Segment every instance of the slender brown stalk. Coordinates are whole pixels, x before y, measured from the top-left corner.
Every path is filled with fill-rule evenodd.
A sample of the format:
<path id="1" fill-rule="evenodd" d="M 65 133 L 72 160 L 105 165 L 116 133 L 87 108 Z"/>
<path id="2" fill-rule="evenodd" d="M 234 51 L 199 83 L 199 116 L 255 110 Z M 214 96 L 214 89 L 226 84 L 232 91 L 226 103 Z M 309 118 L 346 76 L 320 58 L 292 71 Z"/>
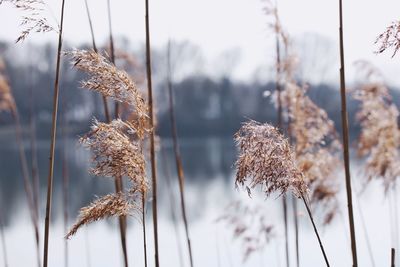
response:
<path id="1" fill-rule="evenodd" d="M 92 22 L 89 8 L 87 0 L 85 0 L 85 4 L 86 10 L 87 15 L 90 28 L 92 43 L 93 49 L 97 54 L 98 52 L 98 51 L 95 40 L 94 31 Z M 107 100 L 108 99 L 104 96 L 102 96 L 104 109 L 105 117 L 107 122 L 111 122 L 111 117 L 109 111 Z"/>
<path id="2" fill-rule="evenodd" d="M 52 120 L 51 139 L 49 161 L 49 169 L 47 185 L 46 213 L 45 219 L 44 240 L 43 265 L 44 267 L 48 267 L 48 255 L 49 237 L 50 219 L 52 199 L 53 180 L 54 166 L 54 162 L 56 139 L 57 122 L 59 95 L 59 85 L 61 61 L 62 45 L 62 36 L 63 30 L 64 14 L 65 0 L 62 0 L 61 9 L 61 16 L 59 32 L 57 57 L 56 70 L 56 74 L 54 86 L 53 107 Z"/>
<path id="3" fill-rule="evenodd" d="M 371 262 L 371 266 L 375 267 L 376 266 L 373 254 L 373 252 L 369 236 L 365 219 L 364 214 L 362 209 L 359 195 L 356 192 L 355 196 L 356 198 L 356 202 L 361 221 L 364 234 L 368 250 L 369 255 Z M 357 192 L 357 187 L 355 187 L 355 191 Z"/>
<path id="4" fill-rule="evenodd" d="M 143 239 L 144 259 L 145 267 L 147 267 L 147 252 L 146 229 L 146 220 L 145 203 L 145 198 L 146 200 L 145 192 L 142 192 L 142 225 Z"/>
<path id="5" fill-rule="evenodd" d="M 179 259 L 180 267 L 183 267 L 183 256 L 181 244 L 180 239 L 179 228 L 177 222 L 177 215 L 175 211 L 176 204 L 176 200 L 173 191 L 172 180 L 168 166 L 168 160 L 165 149 L 162 145 L 161 150 L 162 156 L 162 160 L 163 164 L 162 164 L 165 177 L 166 184 L 166 188 L 169 194 L 170 204 L 170 210 L 176 238 L 178 254 Z"/>
<path id="6" fill-rule="evenodd" d="M 302 199 L 307 210 L 307 212 L 311 221 L 312 225 L 313 225 L 313 229 L 317 237 L 319 244 L 321 250 L 326 264 L 327 266 L 328 267 L 330 266 L 324 248 L 320 237 L 314 221 L 310 208 L 308 204 L 304 195 L 302 195 Z"/>
<path id="7" fill-rule="evenodd" d="M 395 267 L 395 249 L 393 248 L 391 248 L 391 267 Z"/>
<path id="8" fill-rule="evenodd" d="M 145 0 L 145 13 L 146 47 L 146 71 L 147 75 L 148 97 L 148 104 L 149 108 L 150 122 L 152 129 L 150 136 L 150 148 L 151 164 L 152 182 L 153 200 L 152 204 L 153 220 L 154 235 L 155 253 L 155 266 L 159 267 L 159 259 L 158 236 L 158 230 L 157 207 L 157 179 L 156 168 L 155 145 L 155 127 L 154 123 L 153 100 L 152 84 L 151 67 L 150 35 L 149 14 L 149 0 Z"/>
<path id="9" fill-rule="evenodd" d="M 38 225 L 39 215 L 39 193 L 40 181 L 38 163 L 37 153 L 36 136 L 36 121 L 34 104 L 35 100 L 34 90 L 32 84 L 30 87 L 30 114 L 29 118 L 30 130 L 30 135 L 31 157 L 31 171 L 33 187 L 32 192 L 33 190 L 33 201 L 35 209 L 37 222 Z M 38 254 L 40 256 L 40 250 Z M 41 266 L 41 264 L 38 265 Z"/>
<path id="10" fill-rule="evenodd" d="M 128 257 L 127 253 L 126 234 L 126 217 L 124 216 L 120 216 L 119 218 L 119 222 L 120 234 L 122 250 L 123 250 L 124 264 L 125 267 L 128 267 Z M 115 185 L 116 193 L 121 193 L 122 191 L 123 186 L 122 183 L 122 177 L 120 176 L 116 177 L 115 178 Z"/>
<path id="11" fill-rule="evenodd" d="M 126 217 L 123 216 L 119 218 L 119 223 L 121 240 L 121 244 L 123 252 L 124 261 L 125 267 L 128 267 L 127 242 L 126 244 Z M 108 13 L 109 32 L 110 52 L 110 58 L 111 62 L 115 65 L 115 55 L 113 35 L 112 31 L 111 8 L 110 0 L 107 1 Z M 119 177 L 115 177 L 115 184 L 116 192 L 118 193 L 122 192 L 123 188 L 123 184 L 122 177 L 118 176 Z M 115 111 L 114 115 L 116 119 L 119 117 L 119 106 L 118 101 L 115 101 Z"/>
<path id="12" fill-rule="evenodd" d="M 286 266 L 288 267 L 290 266 L 289 251 L 289 243 L 288 238 L 289 240 L 288 233 L 288 219 L 287 202 L 287 198 L 285 194 L 282 197 L 283 210 L 284 222 L 285 238 L 285 242 L 286 260 Z"/>
<path id="13" fill-rule="evenodd" d="M 2 213 L 1 215 L 0 213 L 0 235 L 2 247 L 3 257 L 3 261 L 4 267 L 8 267 L 9 266 L 8 263 L 7 250 L 5 238 L 3 226 L 2 216 L 1 218 Z"/>
<path id="14" fill-rule="evenodd" d="M 167 78 L 169 98 L 169 110 L 171 126 L 172 133 L 173 139 L 173 143 L 175 158 L 178 177 L 180 197 L 181 207 L 183 220 L 184 224 L 187 243 L 189 254 L 190 262 L 190 266 L 193 267 L 193 259 L 190 239 L 189 234 L 189 230 L 186 212 L 184 192 L 184 183 L 185 179 L 184 174 L 180 152 L 178 140 L 177 129 L 174 109 L 174 105 L 172 83 L 172 71 L 170 49 L 170 42 L 168 42 L 167 68 L 168 70 Z"/>
<path id="15" fill-rule="evenodd" d="M 295 236 L 296 255 L 296 266 L 298 267 L 300 266 L 300 262 L 299 243 L 299 236 L 298 217 L 298 212 L 297 199 L 293 197 L 292 196 L 293 212 L 294 218 Z"/>
<path id="16" fill-rule="evenodd" d="M 280 33 L 276 32 L 276 87 L 275 89 L 277 93 L 277 115 L 278 113 L 277 124 L 279 130 L 282 131 L 283 118 L 282 117 L 282 102 L 281 95 L 280 76 L 281 70 L 280 49 L 279 34 Z M 288 226 L 287 200 L 286 195 L 283 195 L 282 199 L 283 213 L 284 220 L 285 236 L 285 242 L 286 262 L 286 266 L 289 267 L 290 265 L 289 255 Z"/>
<path id="17" fill-rule="evenodd" d="M 125 267 L 129 266 L 128 265 L 127 249 L 126 240 L 126 218 L 122 216 L 119 220 L 120 236 L 123 253 Z M 93 50 L 98 54 L 98 50 L 96 45 L 94 33 L 93 26 L 90 14 L 90 12 L 87 0 L 85 0 L 86 11 L 90 28 L 92 42 Z M 108 1 L 108 15 L 109 19 L 110 37 L 111 60 L 114 65 L 115 63 L 114 48 L 113 41 L 111 23 L 111 12 L 110 1 Z M 103 101 L 104 111 L 106 120 L 109 124 L 111 122 L 111 118 L 106 97 L 103 95 L 102 97 Z M 122 177 L 116 177 L 114 181 L 115 181 L 115 188 L 117 193 L 122 192 Z M 118 112 L 115 115 L 116 119 L 118 116 Z"/>
<path id="18" fill-rule="evenodd" d="M 16 139 L 18 146 L 19 152 L 19 156 L 21 164 L 22 173 L 24 184 L 24 188 L 26 195 L 31 219 L 34 229 L 36 247 L 37 257 L 37 263 L 39 267 L 41 266 L 40 259 L 40 243 L 38 223 L 37 213 L 35 208 L 33 192 L 32 185 L 30 179 L 27 160 L 23 144 L 22 137 L 22 131 L 19 114 L 16 106 L 10 110 L 15 121 Z"/>
<path id="19" fill-rule="evenodd" d="M 340 83 L 341 101 L 342 109 L 341 107 L 342 126 L 343 148 L 343 154 L 345 169 L 346 185 L 348 213 L 350 228 L 351 244 L 353 263 L 353 267 L 358 267 L 357 254 L 356 241 L 354 220 L 353 209 L 352 194 L 351 179 L 350 170 L 349 147 L 349 138 L 348 119 L 346 99 L 345 67 L 344 58 L 344 52 L 343 29 L 343 21 L 342 0 L 339 0 L 339 21 L 340 25 L 339 27 L 340 49 L 340 60 L 341 64 L 340 69 Z"/>
<path id="20" fill-rule="evenodd" d="M 96 53 L 98 52 L 98 51 L 95 40 L 94 33 L 93 25 L 90 13 L 88 2 L 89 1 L 85 0 L 85 4 L 86 12 L 88 19 L 91 34 L 92 44 L 93 48 Z"/>
<path id="21" fill-rule="evenodd" d="M 115 53 L 113 35 L 112 29 L 111 14 L 111 9 L 110 0 L 107 1 L 108 11 L 108 17 L 109 29 L 110 55 L 110 59 L 113 64 L 115 64 Z M 119 105 L 118 101 L 115 101 L 114 111 L 115 113 L 115 118 L 118 118 L 119 114 Z"/>
<path id="22" fill-rule="evenodd" d="M 67 155 L 67 121 L 66 116 L 64 116 L 63 121 L 63 125 L 62 129 L 63 135 L 63 145 L 62 168 L 62 178 L 63 182 L 62 185 L 63 191 L 62 189 L 63 205 L 63 214 L 64 232 L 65 234 L 68 230 L 68 220 L 69 212 L 68 214 L 69 192 L 69 175 Z M 68 267 L 68 253 L 68 240 L 64 239 L 64 267 Z"/>

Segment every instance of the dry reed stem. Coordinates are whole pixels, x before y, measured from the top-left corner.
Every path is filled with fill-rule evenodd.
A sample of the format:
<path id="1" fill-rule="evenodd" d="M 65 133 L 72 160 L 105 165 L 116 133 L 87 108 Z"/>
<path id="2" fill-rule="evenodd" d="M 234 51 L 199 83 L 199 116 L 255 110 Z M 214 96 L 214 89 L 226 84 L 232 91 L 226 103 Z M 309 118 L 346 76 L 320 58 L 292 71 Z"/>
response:
<path id="1" fill-rule="evenodd" d="M 275 33 L 276 45 L 276 65 L 275 63 L 276 71 L 276 85 L 275 92 L 278 118 L 277 119 L 277 125 L 279 130 L 283 131 L 283 118 L 282 95 L 282 88 L 281 84 L 282 78 L 282 70 L 283 65 L 281 61 L 281 48 L 280 46 L 281 40 L 285 46 L 288 46 L 288 37 L 284 31 L 279 18 L 278 11 L 277 3 L 273 4 L 271 0 L 267 0 L 264 9 L 265 15 L 273 20 L 269 24 L 269 28 Z M 286 262 L 286 266 L 289 267 L 290 265 L 289 239 L 288 230 L 288 220 L 287 201 L 287 197 L 283 194 L 282 201 L 284 222 L 285 240 Z M 298 251 L 298 247 L 296 247 L 296 252 Z M 294 228 L 297 229 L 297 227 Z"/>
<path id="2" fill-rule="evenodd" d="M 2 248 L 3 256 L 3 261 L 4 267 L 9 267 L 8 262 L 7 246 L 6 243 L 5 236 L 3 227 L 4 227 L 2 218 L 2 214 L 0 214 L 0 236 Z"/>
<path id="3" fill-rule="evenodd" d="M 395 248 L 391 248 L 391 267 L 395 267 Z"/>
<path id="4" fill-rule="evenodd" d="M 358 265 L 357 252 L 356 239 L 353 207 L 352 194 L 351 177 L 350 170 L 349 147 L 349 132 L 346 96 L 345 68 L 344 55 L 343 25 L 343 13 L 342 0 L 339 0 L 339 35 L 340 57 L 340 84 L 341 106 L 342 133 L 343 143 L 343 155 L 345 171 L 346 188 L 347 198 L 347 202 L 350 234 L 352 255 L 353 263 L 353 267 L 357 267 Z"/>
<path id="5" fill-rule="evenodd" d="M 88 19 L 91 35 L 92 44 L 94 52 L 98 53 L 98 49 L 97 48 L 95 39 L 93 26 L 89 8 L 88 2 L 89 1 L 85 0 L 85 4 L 86 12 Z M 111 117 L 109 113 L 109 111 L 107 99 L 105 96 L 102 96 L 104 111 L 105 117 L 107 122 L 109 122 L 111 121 Z"/>
<path id="6" fill-rule="evenodd" d="M 58 39 L 58 44 L 56 64 L 56 75 L 54 84 L 53 105 L 52 119 L 51 138 L 50 148 L 49 163 L 49 167 L 47 185 L 46 211 L 45 220 L 44 238 L 43 263 L 43 267 L 48 267 L 48 248 L 49 238 L 50 220 L 52 200 L 53 181 L 54 167 L 54 161 L 56 140 L 57 122 L 58 111 L 59 93 L 59 84 L 61 63 L 62 43 L 62 39 L 64 18 L 64 14 L 65 0 L 62 0 L 61 7 L 60 23 Z"/>
<path id="7" fill-rule="evenodd" d="M 119 217 L 119 222 L 121 241 L 125 265 L 126 267 L 128 264 L 127 250 L 126 241 L 126 219 L 125 217 L 121 217 L 120 219 Z M 92 40 L 92 44 L 94 52 L 98 53 L 97 47 L 96 45 L 93 27 L 92 21 L 91 19 L 90 12 L 87 0 L 85 0 L 85 4 L 86 10 L 87 15 L 90 28 L 91 36 Z M 111 117 L 109 111 L 108 104 L 106 96 L 103 95 L 102 97 L 105 116 L 107 123 L 111 122 Z M 115 182 L 115 188 L 117 193 L 121 192 L 123 188 L 122 181 L 122 177 L 116 177 Z"/>
<path id="8" fill-rule="evenodd" d="M 144 262 L 144 266 L 146 267 L 148 266 L 147 261 L 147 252 L 146 229 L 146 211 L 145 207 L 146 199 L 146 195 L 143 191 L 142 194 L 142 200 L 141 198 L 142 206 L 142 223 L 143 231 L 142 229 L 143 237 L 143 244 Z"/>
<path id="9" fill-rule="evenodd" d="M 64 233 L 68 231 L 69 205 L 69 168 L 67 156 L 68 151 L 67 150 L 68 145 L 67 142 L 67 118 L 65 114 L 62 118 L 62 136 L 63 140 L 62 157 L 62 192 L 63 214 L 63 227 Z M 69 253 L 68 244 L 67 240 L 64 240 L 64 267 L 68 267 L 69 263 Z M 65 108 L 65 103 L 63 100 L 63 107 Z"/>
<path id="10" fill-rule="evenodd" d="M 162 158 L 162 165 L 166 183 L 166 189 L 169 195 L 169 200 L 171 217 L 173 223 L 177 246 L 179 262 L 179 266 L 182 267 L 184 266 L 183 263 L 184 262 L 182 252 L 183 252 L 180 240 L 180 233 L 178 223 L 178 216 L 175 211 L 176 203 L 175 195 L 173 191 L 172 176 L 171 178 L 170 172 L 168 158 L 165 147 L 161 144 L 160 147 Z"/>
<path id="11" fill-rule="evenodd" d="M 150 118 L 150 123 L 152 130 L 150 133 L 150 148 L 151 168 L 152 178 L 153 200 L 152 204 L 153 220 L 154 245 L 155 249 L 155 267 L 159 267 L 159 256 L 158 233 L 158 223 L 157 200 L 157 179 L 156 168 L 155 133 L 155 117 L 153 103 L 152 75 L 151 66 L 151 52 L 150 35 L 149 12 L 149 0 L 145 0 L 145 20 L 146 42 L 146 70 L 147 78 L 148 100 L 148 106 Z"/>
<path id="12" fill-rule="evenodd" d="M 174 150 L 176 167 L 178 176 L 180 199 L 182 213 L 188 250 L 189 252 L 190 266 L 193 267 L 193 258 L 190 239 L 189 234 L 188 220 L 187 220 L 185 200 L 184 189 L 184 185 L 185 179 L 183 167 L 179 148 L 177 128 L 174 109 L 174 104 L 172 82 L 172 76 L 170 48 L 170 42 L 168 42 L 168 48 L 167 63 L 168 75 L 167 79 L 169 102 L 169 111 L 171 127 L 173 139 L 173 146 Z"/>
<path id="13" fill-rule="evenodd" d="M 36 213 L 36 217 L 39 221 L 39 201 L 40 179 L 38 161 L 38 157 L 36 139 L 37 139 L 36 134 L 36 122 L 34 106 L 35 99 L 33 86 L 30 86 L 30 98 L 29 125 L 30 133 L 29 138 L 30 136 L 31 159 L 31 169 L 33 193 L 33 201 Z M 41 266 L 41 264 L 38 265 Z"/>

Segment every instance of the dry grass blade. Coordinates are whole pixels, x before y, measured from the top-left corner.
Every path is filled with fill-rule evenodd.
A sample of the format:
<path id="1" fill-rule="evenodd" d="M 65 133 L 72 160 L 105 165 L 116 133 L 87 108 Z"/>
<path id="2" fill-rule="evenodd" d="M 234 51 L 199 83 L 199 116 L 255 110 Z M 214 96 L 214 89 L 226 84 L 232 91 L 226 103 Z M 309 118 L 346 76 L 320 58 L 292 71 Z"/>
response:
<path id="1" fill-rule="evenodd" d="M 303 195 L 307 195 L 307 185 L 306 187 L 304 176 L 296 165 L 295 157 L 288 142 L 279 132 L 276 128 L 268 124 L 261 124 L 254 121 L 250 121 L 245 123 L 235 135 L 235 139 L 239 152 L 238 159 L 235 164 L 237 169 L 236 179 L 235 183 L 246 187 L 250 195 L 251 188 L 261 185 L 266 194 L 268 195 L 274 192 L 279 192 L 283 194 L 290 190 L 295 196 L 299 197 Z"/>
<path id="2" fill-rule="evenodd" d="M 95 165 L 91 171 L 94 174 L 99 176 L 118 177 L 127 176 L 131 182 L 135 184 L 135 190 L 143 192 L 147 192 L 148 186 L 145 174 L 145 160 L 141 150 L 140 144 L 136 141 L 131 140 L 130 136 L 133 137 L 136 132 L 129 124 L 119 120 L 115 120 L 108 124 L 95 121 L 91 131 L 79 140 L 85 146 L 91 149 L 93 156 L 93 161 Z"/>
<path id="3" fill-rule="evenodd" d="M 400 133 L 398 126 L 399 110 L 393 102 L 388 90 L 378 72 L 374 75 L 369 74 L 366 78 L 367 82 L 358 88 L 354 93 L 354 98 L 361 102 L 360 110 L 357 112 L 356 117 L 360 122 L 361 126 L 361 131 L 358 142 L 358 152 L 359 156 L 366 156 L 367 160 L 365 171 L 368 182 L 374 178 L 382 179 L 386 190 L 393 186 L 397 178 L 400 174 L 400 168 L 398 164 L 400 157 L 399 151 L 400 145 Z M 365 71 L 365 64 L 360 67 Z M 365 73 L 371 73 L 370 70 Z"/>
<path id="4" fill-rule="evenodd" d="M 378 36 L 375 42 L 375 43 L 379 45 L 379 47 L 376 53 L 382 53 L 389 49 L 393 49 L 394 51 L 392 55 L 392 57 L 394 57 L 400 48 L 400 21 L 396 21 L 391 23 L 391 25 L 387 27 L 385 31 Z"/>
<path id="5" fill-rule="evenodd" d="M 79 217 L 76 223 L 72 227 L 66 236 L 66 238 L 69 238 L 76 233 L 81 226 L 103 219 L 111 217 L 118 217 L 131 215 L 133 211 L 140 209 L 136 205 L 129 202 L 129 201 L 123 193 L 117 194 L 110 194 L 102 197 L 98 199 L 93 202 L 87 207 L 81 208 Z"/>
<path id="6" fill-rule="evenodd" d="M 133 124 L 139 136 L 143 137 L 145 131 L 149 129 L 149 123 L 148 108 L 144 99 L 139 89 L 126 72 L 118 69 L 104 56 L 91 50 L 74 50 L 66 53 L 72 58 L 74 67 L 89 74 L 89 78 L 81 83 L 83 87 L 100 93 L 101 94 L 106 97 L 110 97 L 119 102 L 125 103 L 134 107 L 136 115 L 137 115 Z"/>

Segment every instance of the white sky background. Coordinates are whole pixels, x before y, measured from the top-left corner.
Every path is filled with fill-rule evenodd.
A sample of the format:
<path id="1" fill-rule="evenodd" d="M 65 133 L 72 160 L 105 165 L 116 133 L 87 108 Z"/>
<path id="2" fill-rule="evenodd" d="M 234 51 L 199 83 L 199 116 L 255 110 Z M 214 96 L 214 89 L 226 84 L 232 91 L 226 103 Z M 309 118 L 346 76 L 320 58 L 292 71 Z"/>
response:
<path id="1" fill-rule="evenodd" d="M 151 37 L 153 47 L 163 47 L 169 39 L 181 41 L 187 40 L 199 46 L 208 61 L 204 69 L 207 74 L 222 74 L 229 63 L 224 62 L 224 55 L 240 50 L 238 64 L 232 69 L 234 77 L 241 80 L 249 80 L 255 78 L 255 73 L 262 78 L 271 70 L 275 56 L 273 44 L 274 39 L 266 24 L 267 20 L 262 10 L 263 4 L 260 0 L 150 0 Z M 307 56 L 311 63 L 311 68 L 305 70 L 304 77 L 310 81 L 338 83 L 338 61 L 335 56 L 338 52 L 338 0 L 277 0 L 282 23 L 289 34 L 296 40 L 307 45 L 298 51 L 309 50 L 312 54 Z M 345 0 L 344 7 L 346 72 L 349 84 L 354 77 L 353 61 L 360 59 L 366 59 L 377 65 L 383 71 L 388 84 L 400 86 L 400 55 L 392 59 L 391 54 L 377 55 L 372 52 L 377 49 L 373 41 L 391 22 L 399 18 L 400 0 Z M 112 5 L 113 31 L 116 37 L 126 37 L 136 44 L 144 41 L 144 1 L 129 1 L 113 0 Z M 73 44 L 91 41 L 83 0 L 66 0 L 65 24 L 64 39 Z M 106 41 L 108 33 L 106 0 L 89 0 L 97 41 Z M 20 31 L 18 13 L 3 5 L 0 9 L 0 21 L 3 26 L 0 32 L 0 40 L 15 40 Z M 314 34 L 321 36 L 331 45 L 330 49 L 323 47 L 310 47 L 309 43 Z M 32 42 L 57 41 L 55 34 L 35 34 L 29 38 Z M 58 16 L 61 0 L 47 0 L 56 17 Z M 314 66 L 316 61 L 329 66 L 330 75 Z"/>

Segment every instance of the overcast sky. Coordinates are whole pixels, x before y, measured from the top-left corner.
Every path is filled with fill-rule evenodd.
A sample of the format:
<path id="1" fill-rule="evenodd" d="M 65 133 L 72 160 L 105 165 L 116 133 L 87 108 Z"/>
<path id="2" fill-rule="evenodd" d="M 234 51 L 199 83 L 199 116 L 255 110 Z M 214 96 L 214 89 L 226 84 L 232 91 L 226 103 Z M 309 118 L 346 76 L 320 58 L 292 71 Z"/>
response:
<path id="1" fill-rule="evenodd" d="M 247 80 L 253 77 L 256 69 L 261 66 L 270 67 L 274 59 L 273 38 L 266 25 L 267 19 L 263 13 L 263 1 L 257 0 L 150 0 L 150 11 L 152 44 L 156 47 L 162 47 L 169 39 L 188 40 L 200 46 L 208 59 L 214 59 L 209 71 L 218 71 L 218 60 L 224 52 L 241 50 L 240 61 L 233 73 L 236 78 Z M 400 85 L 400 55 L 392 59 L 390 53 L 376 56 L 373 52 L 376 48 L 374 41 L 376 37 L 385 27 L 398 18 L 400 10 L 400 0 L 353 0 L 344 2 L 345 43 L 348 80 L 351 82 L 354 73 L 352 63 L 359 59 L 367 59 L 381 68 L 389 84 Z M 297 42 L 308 44 L 310 37 L 316 34 L 331 45 L 330 49 L 320 48 L 312 48 L 307 51 L 316 51 L 312 56 L 314 61 L 330 62 L 334 71 L 331 75 L 318 75 L 318 70 L 303 74 L 306 78 L 321 77 L 331 82 L 338 78 L 338 61 L 331 56 L 338 53 L 338 0 L 278 0 L 281 19 L 286 30 Z M 113 0 L 112 5 L 113 29 L 116 36 L 123 36 L 136 43 L 144 41 L 144 1 L 131 1 Z M 64 38 L 73 44 L 91 41 L 83 0 L 66 0 L 65 31 Z M 106 0 L 89 0 L 97 39 L 102 42 L 107 38 L 108 30 Z M 15 40 L 20 30 L 17 12 L 3 5 L 0 9 L 0 21 L 3 26 L 0 32 L 0 40 Z M 33 42 L 56 41 L 56 34 L 35 34 L 34 38 L 30 38 Z M 61 0 L 47 0 L 55 16 L 59 16 L 59 7 Z"/>

